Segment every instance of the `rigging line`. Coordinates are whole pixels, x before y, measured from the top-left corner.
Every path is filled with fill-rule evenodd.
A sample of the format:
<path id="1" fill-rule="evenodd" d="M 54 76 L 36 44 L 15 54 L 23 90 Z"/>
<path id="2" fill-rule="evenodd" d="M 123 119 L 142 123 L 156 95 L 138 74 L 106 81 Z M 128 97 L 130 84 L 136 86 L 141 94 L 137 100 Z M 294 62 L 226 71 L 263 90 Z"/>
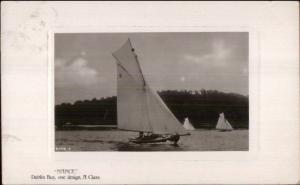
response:
<path id="1" fill-rule="evenodd" d="M 131 50 L 133 54 L 136 59 L 136 61 L 137 63 L 142 77 L 144 86 L 146 86 L 146 82 L 141 68 L 140 62 L 139 62 L 137 54 L 135 54 L 135 52 L 131 49 L 134 49 L 132 45 L 131 41 L 128 37 L 129 45 L 130 43 Z"/>
<path id="2" fill-rule="evenodd" d="M 172 124 L 177 126 L 177 128 L 178 128 L 182 131 L 186 133 L 189 133 L 185 130 L 180 129 L 183 128 L 178 120 L 174 115 L 170 109 L 169 109 L 165 103 L 157 93 L 152 89 L 150 89 L 151 92 L 154 98 L 154 99 L 158 104 L 158 105 L 162 107 L 162 108 L 168 116 L 172 121 L 172 122 L 176 124 Z"/>
<path id="3" fill-rule="evenodd" d="M 116 56 L 112 53 L 112 56 L 117 60 L 116 64 L 117 62 L 117 65 L 121 67 L 134 81 L 138 82 L 127 70 L 121 63 Z"/>
<path id="4" fill-rule="evenodd" d="M 165 121 L 161 121 L 163 122 L 159 122 L 162 123 L 159 125 L 165 129 L 163 131 L 165 135 L 166 134 L 174 135 L 170 132 L 167 131 L 170 130 L 168 126 Z M 148 91 L 149 98 L 151 97 L 154 98 L 153 104 L 154 103 L 156 103 L 159 107 L 160 105 L 159 106 L 159 102 L 155 101 L 157 100 L 155 96 L 153 95 L 153 91 L 148 85 L 149 89 L 149 93 Z M 152 112 L 155 113 L 156 116 L 159 115 L 160 111 L 157 109 L 152 109 Z M 150 98 L 149 100 L 148 98 L 149 104 L 150 105 L 151 101 L 150 103 Z"/>
<path id="5" fill-rule="evenodd" d="M 143 74 L 142 71 L 140 64 L 138 60 L 138 56 L 136 54 L 135 58 L 136 56 L 137 63 L 139 67 L 139 71 L 140 70 L 143 81 L 144 86 L 146 86 L 146 82 Z"/>

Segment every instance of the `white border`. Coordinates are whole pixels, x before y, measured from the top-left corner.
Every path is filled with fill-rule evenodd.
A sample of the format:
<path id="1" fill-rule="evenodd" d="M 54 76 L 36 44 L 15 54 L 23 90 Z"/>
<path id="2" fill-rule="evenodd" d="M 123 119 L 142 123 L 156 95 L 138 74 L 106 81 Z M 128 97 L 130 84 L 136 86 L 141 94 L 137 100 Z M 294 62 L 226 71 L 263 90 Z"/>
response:
<path id="1" fill-rule="evenodd" d="M 79 2 L 7 2 L 1 2 L 1 42 L 2 130 L 2 154 L 3 184 L 113 184 L 209 184 L 213 183 L 238 184 L 298 184 L 300 179 L 299 116 L 299 2 L 276 2 L 272 1 L 258 2 Z M 253 71 L 260 70 L 250 83 L 260 92 L 253 92 L 256 98 L 252 110 L 256 120 L 253 132 L 255 136 L 253 155 L 249 153 L 240 154 L 234 153 L 239 157 L 231 161 L 221 160 L 232 155 L 227 152 L 215 153 L 221 157 L 216 161 L 204 161 L 206 152 L 193 152 L 202 159 L 198 161 L 185 160 L 175 161 L 176 153 L 172 156 L 168 155 L 165 160 L 155 160 L 166 154 L 157 155 L 153 153 L 148 162 L 141 158 L 142 154 L 110 153 L 111 157 L 106 156 L 110 152 L 96 152 L 83 159 L 77 154 L 68 155 L 71 159 L 49 153 L 48 137 L 49 133 L 48 126 L 48 94 L 47 59 L 48 53 L 47 46 L 47 33 L 54 28 L 59 28 L 63 31 L 63 25 L 70 32 L 77 30 L 86 31 L 90 27 L 94 32 L 131 31 L 153 30 L 166 31 L 186 31 L 206 29 L 238 30 L 252 28 L 257 38 L 251 43 L 256 42 L 258 57 L 254 57 L 254 63 L 259 65 Z M 90 173 L 101 176 L 101 181 L 68 181 L 34 180 L 30 178 L 30 174 L 53 174 L 54 170 L 59 168 L 69 169 L 73 168 L 78 169 L 79 174 Z M 193 27 L 200 26 L 227 26 L 225 27 Z M 122 161 L 126 157 L 131 160 Z M 231 27 L 241 25 L 246 27 Z"/>
<path id="2" fill-rule="evenodd" d="M 49 157 L 59 161 L 64 161 L 83 160 L 87 158 L 97 161 L 115 160 L 128 161 L 155 161 L 160 160 L 167 161 L 229 161 L 252 160 L 257 158 L 259 150 L 258 140 L 259 134 L 259 91 L 259 60 L 260 62 L 258 50 L 259 49 L 258 34 L 253 28 L 245 27 L 204 27 L 200 26 L 188 27 L 141 27 L 130 26 L 126 27 L 107 26 L 103 27 L 57 27 L 49 32 L 49 54 L 48 69 L 49 81 L 48 96 L 49 100 L 48 113 L 49 123 L 48 127 L 49 131 L 49 153 Z M 161 152 L 136 152 L 104 151 L 84 152 L 55 152 L 54 149 L 55 145 L 54 130 L 54 68 L 54 34 L 57 33 L 131 33 L 134 32 L 213 32 L 249 32 L 249 151 L 187 151 L 175 152 L 171 151 Z"/>

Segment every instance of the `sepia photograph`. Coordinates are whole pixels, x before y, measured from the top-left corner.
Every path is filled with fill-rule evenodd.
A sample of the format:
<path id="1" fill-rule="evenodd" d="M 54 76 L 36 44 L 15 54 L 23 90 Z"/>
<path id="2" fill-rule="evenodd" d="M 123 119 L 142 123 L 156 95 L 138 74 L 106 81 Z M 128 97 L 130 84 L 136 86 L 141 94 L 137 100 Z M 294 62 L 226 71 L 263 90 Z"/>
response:
<path id="1" fill-rule="evenodd" d="M 145 33 L 54 33 L 55 119 L 55 152 L 82 151 L 249 151 L 249 145 L 249 32 L 147 32 Z"/>
<path id="2" fill-rule="evenodd" d="M 28 184 L 213 184 L 300 184 L 299 119 L 299 3 L 282 1 L 242 2 L 178 1 L 139 2 L 135 1 L 3 1 L 1 5 L 1 119 L 2 180 L 5 185 Z"/>

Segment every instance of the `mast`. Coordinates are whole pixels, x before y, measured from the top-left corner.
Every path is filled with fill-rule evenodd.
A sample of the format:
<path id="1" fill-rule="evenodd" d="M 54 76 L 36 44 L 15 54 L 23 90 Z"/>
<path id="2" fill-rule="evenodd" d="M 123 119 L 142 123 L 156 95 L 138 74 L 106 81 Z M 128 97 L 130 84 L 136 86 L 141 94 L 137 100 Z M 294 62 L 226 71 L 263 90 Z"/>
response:
<path id="1" fill-rule="evenodd" d="M 129 43 L 132 49 L 132 51 L 133 53 L 136 58 L 137 64 L 139 69 L 142 76 L 142 78 L 144 86 L 146 86 L 146 82 L 144 77 L 140 63 L 138 59 L 138 57 L 136 53 L 133 51 L 135 51 L 133 46 L 132 45 L 131 40 L 130 42 L 130 38 L 128 38 Z"/>
<path id="2" fill-rule="evenodd" d="M 143 74 L 143 72 L 141 66 L 141 65 L 138 59 L 138 55 L 135 52 L 135 50 L 131 42 L 130 38 L 128 38 L 129 43 L 131 48 L 132 48 L 131 50 L 135 57 L 138 67 L 142 77 L 143 83 L 143 89 L 146 91 L 147 86 L 145 78 Z M 153 132 L 153 129 L 151 123 L 151 119 L 148 117 L 150 117 L 149 112 L 150 111 L 148 107 L 149 106 L 146 106 L 146 110 L 147 114 L 146 114 L 148 122 L 149 127 L 152 132 Z M 146 99 L 147 103 L 149 103 L 148 100 L 148 98 Z"/>

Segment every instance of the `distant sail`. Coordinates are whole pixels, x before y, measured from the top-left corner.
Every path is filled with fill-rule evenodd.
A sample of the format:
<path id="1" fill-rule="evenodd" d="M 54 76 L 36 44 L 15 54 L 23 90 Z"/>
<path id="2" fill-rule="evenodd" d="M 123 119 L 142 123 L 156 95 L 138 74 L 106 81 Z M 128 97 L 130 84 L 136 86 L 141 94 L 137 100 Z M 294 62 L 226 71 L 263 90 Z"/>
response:
<path id="1" fill-rule="evenodd" d="M 224 113 L 221 113 L 219 116 L 218 123 L 217 121 L 216 129 L 220 130 L 224 130 L 229 131 L 233 130 L 233 128 L 226 118 L 225 117 Z"/>
<path id="2" fill-rule="evenodd" d="M 189 119 L 186 117 L 184 121 L 183 127 L 187 130 L 195 130 L 194 126 L 190 123 Z"/>
<path id="3" fill-rule="evenodd" d="M 130 40 L 128 40 L 120 49 L 113 53 L 113 55 L 116 59 L 117 63 L 117 94 L 118 128 L 125 130 L 136 131 L 150 132 L 158 134 L 176 134 L 183 135 L 188 133 L 168 108 L 157 93 L 151 89 L 145 80 L 137 56 L 134 52 Z"/>

